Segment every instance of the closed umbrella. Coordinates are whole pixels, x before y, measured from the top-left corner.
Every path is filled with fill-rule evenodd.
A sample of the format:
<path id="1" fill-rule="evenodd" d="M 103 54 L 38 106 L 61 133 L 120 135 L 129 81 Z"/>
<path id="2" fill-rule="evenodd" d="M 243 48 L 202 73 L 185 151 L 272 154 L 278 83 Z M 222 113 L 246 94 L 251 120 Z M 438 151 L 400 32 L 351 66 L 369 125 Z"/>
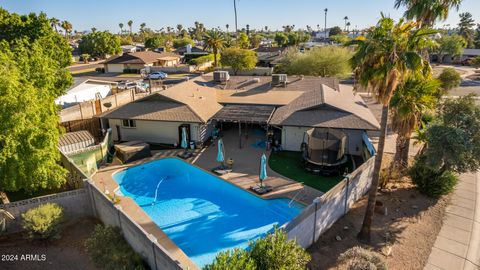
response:
<path id="1" fill-rule="evenodd" d="M 222 163 L 223 166 L 224 158 L 224 154 L 223 143 L 222 139 L 219 139 L 217 143 L 218 150 L 217 153 L 216 161 Z"/>
<path id="2" fill-rule="evenodd" d="M 184 127 L 182 127 L 182 134 L 181 147 L 185 149 L 187 149 L 188 145 L 187 140 L 186 128 Z"/>
<path id="3" fill-rule="evenodd" d="M 265 154 L 262 154 L 261 158 L 260 169 L 259 179 L 260 181 L 260 186 L 263 186 L 263 181 L 268 177 L 267 174 L 267 159 Z"/>

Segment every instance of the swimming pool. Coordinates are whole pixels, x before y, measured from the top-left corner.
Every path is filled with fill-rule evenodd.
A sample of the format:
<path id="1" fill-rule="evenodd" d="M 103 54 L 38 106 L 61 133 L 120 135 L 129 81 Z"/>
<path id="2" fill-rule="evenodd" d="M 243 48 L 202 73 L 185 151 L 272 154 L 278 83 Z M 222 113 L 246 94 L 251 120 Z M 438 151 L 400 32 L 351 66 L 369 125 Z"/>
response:
<path id="1" fill-rule="evenodd" d="M 131 197 L 188 257 L 200 267 L 212 262 L 218 252 L 236 247 L 243 248 L 248 247 L 248 241 L 263 236 L 268 232 L 272 230 L 274 225 L 280 226 L 291 220 L 303 210 L 304 206 L 295 202 L 289 203 L 288 199 L 280 199 L 264 200 L 232 184 L 206 172 L 177 158 L 165 158 L 126 169 L 113 175 L 114 180 L 119 184 L 121 193 L 125 196 Z"/>

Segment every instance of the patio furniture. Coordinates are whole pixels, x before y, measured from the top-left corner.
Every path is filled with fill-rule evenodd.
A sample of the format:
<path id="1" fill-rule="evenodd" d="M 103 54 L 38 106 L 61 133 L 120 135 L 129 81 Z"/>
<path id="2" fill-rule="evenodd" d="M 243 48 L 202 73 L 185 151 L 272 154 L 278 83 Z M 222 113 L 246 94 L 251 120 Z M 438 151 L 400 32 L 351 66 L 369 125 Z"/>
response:
<path id="1" fill-rule="evenodd" d="M 152 156 L 151 155 L 150 148 L 149 144 L 144 142 L 138 141 L 131 141 L 129 142 L 121 143 L 114 146 L 116 151 L 116 155 L 122 163 L 126 163 Z"/>
<path id="2" fill-rule="evenodd" d="M 266 185 L 254 185 L 256 186 L 251 186 L 250 189 L 257 194 L 262 195 L 267 193 L 273 190 L 274 189 L 270 186 Z"/>

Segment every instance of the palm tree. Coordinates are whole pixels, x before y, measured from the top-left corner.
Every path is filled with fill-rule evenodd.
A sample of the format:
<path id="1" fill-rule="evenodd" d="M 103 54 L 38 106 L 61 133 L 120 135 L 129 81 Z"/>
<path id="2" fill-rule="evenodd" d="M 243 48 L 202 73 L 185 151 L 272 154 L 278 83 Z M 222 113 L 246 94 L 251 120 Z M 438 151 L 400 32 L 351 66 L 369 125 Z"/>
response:
<path id="1" fill-rule="evenodd" d="M 342 19 L 344 19 L 345 25 L 344 31 L 345 30 L 346 32 L 347 28 L 347 22 L 349 18 L 347 17 L 349 16 L 346 16 Z"/>
<path id="2" fill-rule="evenodd" d="M 6 228 L 7 219 L 12 220 L 16 219 L 15 218 L 9 211 L 2 209 L 0 209 L 0 235 L 1 235 L 5 232 Z"/>
<path id="3" fill-rule="evenodd" d="M 91 29 L 92 33 L 95 33 L 97 30 L 97 28 L 93 27 Z"/>
<path id="4" fill-rule="evenodd" d="M 119 23 L 119 26 L 121 30 L 120 34 L 123 34 L 123 30 L 124 24 L 123 23 Z"/>
<path id="5" fill-rule="evenodd" d="M 144 32 L 144 28 L 146 27 L 146 23 L 141 23 L 140 26 L 140 32 Z"/>
<path id="6" fill-rule="evenodd" d="M 385 144 L 389 107 L 390 101 L 397 87 L 409 72 L 423 70 L 428 63 L 424 61 L 418 52 L 420 45 L 425 41 L 423 40 L 433 32 L 425 29 L 412 30 L 418 25 L 414 22 L 405 22 L 402 18 L 397 24 L 390 18 L 385 18 L 382 13 L 382 17 L 376 27 L 369 30 L 365 39 L 358 39 L 348 42 L 346 46 L 357 45 L 356 50 L 351 60 L 351 64 L 360 85 L 366 88 L 369 87 L 376 98 L 378 102 L 382 104 L 381 125 L 378 147 L 378 152 L 375 159 L 374 168 L 371 187 L 369 193 L 367 206 L 362 228 L 358 235 L 359 239 L 366 241 L 370 240 L 371 223 L 372 224 L 381 167 Z"/>
<path id="7" fill-rule="evenodd" d="M 228 34 L 229 30 L 229 24 L 224 25 L 226 26 L 226 31 Z"/>
<path id="8" fill-rule="evenodd" d="M 250 26 L 248 23 L 246 26 L 246 32 L 247 36 L 249 36 L 250 30 Z"/>
<path id="9" fill-rule="evenodd" d="M 130 19 L 127 23 L 127 25 L 129 26 L 130 36 L 132 33 L 132 29 L 133 21 L 131 20 Z"/>
<path id="10" fill-rule="evenodd" d="M 73 27 L 71 23 L 65 20 L 61 23 L 61 27 L 65 30 L 65 37 L 68 38 L 68 35 L 71 31 Z"/>
<path id="11" fill-rule="evenodd" d="M 346 24 L 346 30 L 348 33 L 349 29 L 349 28 L 351 24 L 352 23 L 348 22 Z"/>
<path id="12" fill-rule="evenodd" d="M 396 9 L 402 7 L 406 8 L 404 15 L 404 17 L 410 20 L 414 19 L 418 22 L 418 27 L 433 27 L 434 23 L 438 20 L 446 20 L 449 14 L 449 9 L 454 8 L 458 11 L 460 5 L 463 0 L 396 0 L 394 5 Z"/>
<path id="13" fill-rule="evenodd" d="M 205 32 L 203 38 L 205 50 L 211 50 L 214 56 L 214 66 L 216 67 L 218 63 L 217 60 L 217 55 L 219 51 L 223 48 L 225 40 L 224 37 L 220 31 L 212 30 Z"/>
<path id="14" fill-rule="evenodd" d="M 58 29 L 57 27 L 60 23 L 59 19 L 58 19 L 54 17 L 53 16 L 50 20 L 50 23 L 53 28 L 54 28 L 57 33 L 58 33 Z"/>
<path id="15" fill-rule="evenodd" d="M 405 82 L 398 87 L 390 103 L 391 111 L 392 128 L 398 135 L 396 141 L 395 165 L 399 165 L 405 168 L 408 164 L 408 157 L 410 142 L 413 133 L 421 124 L 421 118 L 423 113 L 433 110 L 436 106 L 441 85 L 439 81 L 431 78 L 426 78 L 421 74 L 412 74 L 405 79 Z"/>

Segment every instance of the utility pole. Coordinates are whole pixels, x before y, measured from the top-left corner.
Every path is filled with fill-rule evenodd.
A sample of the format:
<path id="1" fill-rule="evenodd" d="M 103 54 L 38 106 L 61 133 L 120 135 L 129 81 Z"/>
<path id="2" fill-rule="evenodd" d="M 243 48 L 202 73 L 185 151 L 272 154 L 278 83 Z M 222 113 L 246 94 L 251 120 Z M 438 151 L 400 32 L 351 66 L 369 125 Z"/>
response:
<path id="1" fill-rule="evenodd" d="M 324 9 L 325 15 L 325 24 L 324 28 L 325 32 L 325 42 L 327 38 L 327 16 L 328 8 L 326 8 Z"/>
<path id="2" fill-rule="evenodd" d="M 237 0 L 233 0 L 234 4 L 235 21 L 235 30 L 237 34 L 238 31 L 237 16 L 236 1 Z"/>

